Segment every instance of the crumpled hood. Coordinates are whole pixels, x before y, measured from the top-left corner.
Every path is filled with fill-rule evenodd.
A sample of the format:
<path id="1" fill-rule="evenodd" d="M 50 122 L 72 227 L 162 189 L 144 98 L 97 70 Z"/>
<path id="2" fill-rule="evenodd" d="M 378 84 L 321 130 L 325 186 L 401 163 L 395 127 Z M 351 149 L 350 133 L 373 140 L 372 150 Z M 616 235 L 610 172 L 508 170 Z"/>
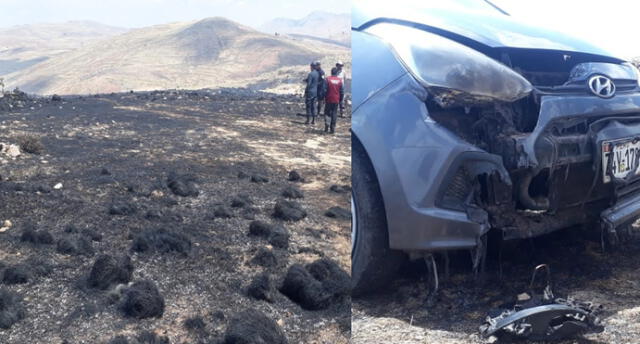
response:
<path id="1" fill-rule="evenodd" d="M 426 5 L 420 8 L 409 5 L 400 5 L 386 0 L 385 4 L 379 4 L 375 5 L 358 3 L 354 5 L 352 12 L 352 27 L 356 29 L 363 28 L 376 21 L 396 20 L 422 24 L 434 29 L 437 31 L 441 30 L 470 39 L 483 45 L 493 48 L 517 48 L 555 50 L 584 53 L 612 57 L 611 53 L 586 42 L 564 34 L 530 25 L 520 23 L 511 17 L 499 13 L 496 9 L 495 16 L 490 13 L 491 9 L 484 13 L 441 8 L 431 8 Z"/>

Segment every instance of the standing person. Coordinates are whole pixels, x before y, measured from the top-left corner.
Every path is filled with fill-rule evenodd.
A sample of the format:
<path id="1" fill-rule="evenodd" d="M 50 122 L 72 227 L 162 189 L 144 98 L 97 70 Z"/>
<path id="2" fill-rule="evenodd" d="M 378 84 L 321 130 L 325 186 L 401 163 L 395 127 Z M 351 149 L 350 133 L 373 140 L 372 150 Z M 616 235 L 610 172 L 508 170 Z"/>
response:
<path id="1" fill-rule="evenodd" d="M 336 63 L 336 69 L 338 70 L 338 74 L 337 75 L 342 81 L 343 87 L 345 84 L 345 74 L 343 68 L 344 64 L 341 60 Z M 340 117 L 344 117 L 344 109 L 345 109 L 343 100 L 341 100 L 339 105 L 340 113 Z"/>
<path id="2" fill-rule="evenodd" d="M 304 81 L 306 82 L 305 95 L 306 119 L 305 125 L 308 125 L 310 122 L 315 125 L 316 108 L 316 104 L 319 79 L 319 75 L 315 67 L 315 63 L 311 63 L 310 67 L 310 71 L 307 77 Z"/>
<path id="3" fill-rule="evenodd" d="M 334 67 L 331 71 L 331 76 L 326 78 L 327 90 L 326 98 L 325 123 L 325 130 L 323 131 L 333 134 L 335 133 L 336 120 L 338 107 L 343 100 L 344 96 L 344 85 L 342 81 L 338 76 L 338 69 Z"/>
<path id="4" fill-rule="evenodd" d="M 319 115 L 322 113 L 327 89 L 326 90 L 325 73 L 321 67 L 321 63 L 318 61 L 315 62 L 317 72 L 319 73 L 318 88 L 317 95 L 318 99 L 317 114 Z M 326 111 L 325 114 L 326 116 Z"/>

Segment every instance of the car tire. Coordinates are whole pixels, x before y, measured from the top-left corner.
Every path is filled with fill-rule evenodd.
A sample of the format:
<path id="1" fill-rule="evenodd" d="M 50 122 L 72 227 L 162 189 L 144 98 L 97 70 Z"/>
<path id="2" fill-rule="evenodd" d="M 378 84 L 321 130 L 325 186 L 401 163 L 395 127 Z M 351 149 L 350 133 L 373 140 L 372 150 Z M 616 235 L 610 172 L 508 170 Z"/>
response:
<path id="1" fill-rule="evenodd" d="M 389 243 L 386 216 L 382 197 L 376 175 L 372 165 L 364 149 L 358 140 L 352 136 L 352 272 L 352 295 L 356 297 L 365 295 L 381 289 L 393 278 L 400 265 L 406 260 L 406 255 L 399 251 L 390 250 Z"/>

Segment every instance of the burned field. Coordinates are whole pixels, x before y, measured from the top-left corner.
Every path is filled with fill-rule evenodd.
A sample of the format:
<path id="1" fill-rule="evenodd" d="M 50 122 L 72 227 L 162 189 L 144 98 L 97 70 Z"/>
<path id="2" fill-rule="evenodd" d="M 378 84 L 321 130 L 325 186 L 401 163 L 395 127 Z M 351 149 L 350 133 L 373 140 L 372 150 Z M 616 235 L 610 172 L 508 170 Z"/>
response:
<path id="1" fill-rule="evenodd" d="M 292 96 L 278 96 L 239 90 L 134 93 L 42 99 L 5 98 L 0 111 L 0 286 L 0 343 L 345 343 L 349 341 L 351 316 L 349 295 L 350 245 L 349 197 L 350 183 L 350 142 L 347 120 L 340 122 L 335 136 L 323 135 L 319 127 L 304 126 L 296 113 L 302 112 L 302 100 Z"/>
<path id="2" fill-rule="evenodd" d="M 478 330 L 488 315 L 495 316 L 505 309 L 510 309 L 521 293 L 530 293 L 529 287 L 534 267 L 538 264 L 548 264 L 551 272 L 551 286 L 555 298 L 570 298 L 580 301 L 591 302 L 596 306 L 603 306 L 599 316 L 605 329 L 600 333 L 592 333 L 553 343 L 565 344 L 574 343 L 594 344 L 617 343 L 635 343 L 640 336 L 638 317 L 640 313 L 640 238 L 628 238 L 624 244 L 602 251 L 599 232 L 580 227 L 573 227 L 533 239 L 508 242 L 499 250 L 489 242 L 487 269 L 485 275 L 474 277 L 468 252 L 458 252 L 450 256 L 450 271 L 447 279 L 440 258 L 440 289 L 437 294 L 430 294 L 433 283 L 423 262 L 408 263 L 396 279 L 384 293 L 366 298 L 353 300 L 353 343 L 384 343 L 392 341 L 398 343 L 495 343 L 495 339 L 481 337 Z M 540 294 L 546 283 L 544 275 L 536 277 L 533 294 Z M 497 343 L 543 343 L 534 341 L 514 341 L 504 338 Z"/>

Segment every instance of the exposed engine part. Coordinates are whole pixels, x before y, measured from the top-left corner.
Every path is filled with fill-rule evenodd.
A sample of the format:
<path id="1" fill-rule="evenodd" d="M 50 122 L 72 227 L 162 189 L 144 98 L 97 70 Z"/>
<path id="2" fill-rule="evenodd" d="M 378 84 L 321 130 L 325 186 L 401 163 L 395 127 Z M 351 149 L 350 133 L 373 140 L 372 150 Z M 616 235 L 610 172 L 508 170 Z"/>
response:
<path id="1" fill-rule="evenodd" d="M 602 307 L 586 302 L 580 302 L 573 299 L 555 298 L 551 289 L 550 270 L 547 264 L 536 266 L 533 273 L 529 292 L 518 295 L 516 304 L 511 308 L 504 310 L 496 316 L 488 316 L 484 324 L 480 326 L 479 331 L 485 337 L 495 336 L 501 339 L 524 339 L 538 341 L 551 341 L 565 339 L 582 334 L 592 332 L 601 332 L 605 329 L 598 315 L 602 311 Z M 533 288 L 537 272 L 546 269 L 547 282 L 542 294 L 534 293 Z"/>
<path id="2" fill-rule="evenodd" d="M 520 203 L 527 209 L 534 210 L 548 210 L 550 205 L 548 198 L 543 197 L 539 197 L 535 199 L 530 195 L 529 189 L 535 173 L 535 172 L 531 170 L 526 172 L 524 176 L 520 181 L 518 185 L 518 195 Z"/>

